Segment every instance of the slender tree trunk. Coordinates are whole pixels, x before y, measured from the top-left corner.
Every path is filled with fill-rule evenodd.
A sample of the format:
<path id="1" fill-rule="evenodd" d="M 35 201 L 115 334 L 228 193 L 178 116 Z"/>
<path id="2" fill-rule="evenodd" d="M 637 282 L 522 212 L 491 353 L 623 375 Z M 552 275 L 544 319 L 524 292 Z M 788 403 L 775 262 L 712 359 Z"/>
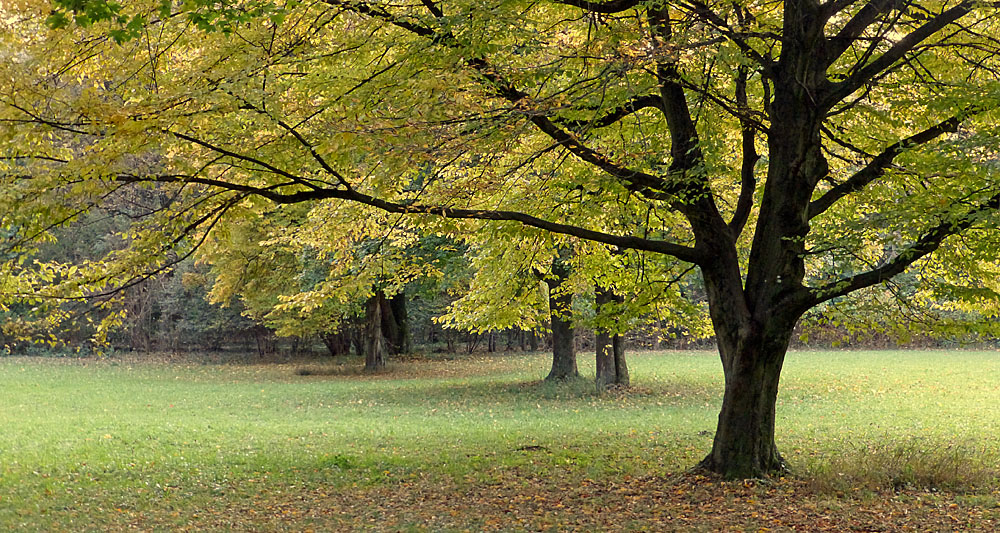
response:
<path id="1" fill-rule="evenodd" d="M 368 300 L 366 312 L 366 326 L 365 337 L 366 341 L 365 354 L 365 372 L 376 372 L 384 369 L 386 362 L 387 343 L 383 331 L 384 294 L 378 292 Z"/>
<path id="2" fill-rule="evenodd" d="M 394 306 L 391 303 L 391 299 L 386 297 L 385 293 L 380 290 L 375 295 L 378 301 L 380 308 L 380 316 L 382 333 L 386 347 L 386 351 L 390 354 L 399 354 L 400 332 Z"/>
<path id="3" fill-rule="evenodd" d="M 601 390 L 613 387 L 615 379 L 614 357 L 612 345 L 611 335 L 603 330 L 597 330 L 595 334 L 596 358 L 596 384 L 598 389 Z"/>
<path id="4" fill-rule="evenodd" d="M 275 352 L 273 332 L 265 326 L 258 324 L 252 327 L 252 331 L 257 345 L 258 356 L 262 358 Z"/>
<path id="5" fill-rule="evenodd" d="M 365 337 L 365 326 L 355 323 L 350 326 L 349 341 L 348 340 L 349 346 L 353 346 L 356 355 L 361 356 L 365 354 L 365 346 L 366 342 Z"/>
<path id="6" fill-rule="evenodd" d="M 629 386 L 630 382 L 629 374 L 625 357 L 624 342 L 620 335 L 610 335 L 600 331 L 596 335 L 596 384 L 599 389 L 605 389 L 618 387 L 623 388 Z"/>
<path id="7" fill-rule="evenodd" d="M 614 362 L 616 382 L 615 384 L 620 387 L 628 387 L 630 384 L 630 377 L 625 357 L 625 339 L 620 335 L 617 334 L 612 337 L 612 350 L 614 358 Z"/>
<path id="8" fill-rule="evenodd" d="M 330 355 L 335 356 L 346 354 L 350 351 L 351 345 L 351 339 L 348 331 L 343 330 L 333 333 L 325 333 L 320 335 L 320 338 L 327 348 Z"/>
<path id="9" fill-rule="evenodd" d="M 546 281 L 549 287 L 550 315 L 551 319 L 553 360 L 551 369 L 545 380 L 561 380 L 579 376 L 576 357 L 574 331 L 570 317 L 573 294 L 559 289 L 568 276 L 568 271 L 559 259 L 554 263 L 553 270 L 556 278 Z"/>

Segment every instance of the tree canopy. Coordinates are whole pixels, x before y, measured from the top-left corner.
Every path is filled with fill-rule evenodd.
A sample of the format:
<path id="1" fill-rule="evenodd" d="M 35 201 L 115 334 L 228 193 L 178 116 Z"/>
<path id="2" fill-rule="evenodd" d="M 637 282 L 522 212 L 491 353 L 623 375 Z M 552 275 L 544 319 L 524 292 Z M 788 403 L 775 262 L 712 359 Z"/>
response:
<path id="1" fill-rule="evenodd" d="M 124 6 L 97 0 L 63 0 L 55 12 L 32 2 L 4 12 L 0 104 L 4 241 L 19 247 L 127 188 L 158 186 L 169 192 L 169 202 L 139 218 L 127 234 L 130 247 L 86 268 L 47 275 L 65 291 L 120 284 L 162 267 L 172 246 L 193 247 L 222 227 L 296 203 L 308 205 L 305 216 L 329 224 L 331 241 L 419 227 L 429 234 L 456 235 L 490 226 L 491 231 L 548 232 L 564 243 L 642 252 L 669 271 L 695 266 L 701 273 L 726 378 L 726 390 L 713 449 L 702 466 L 732 477 L 760 475 L 785 467 L 774 444 L 774 406 L 782 362 L 796 321 L 808 310 L 908 272 L 958 305 L 996 312 L 997 178 L 998 25 L 994 3 L 969 0 L 722 2 L 655 0 L 439 1 L 137 2 Z M 21 283 L 33 283 L 39 268 L 7 267 Z"/>

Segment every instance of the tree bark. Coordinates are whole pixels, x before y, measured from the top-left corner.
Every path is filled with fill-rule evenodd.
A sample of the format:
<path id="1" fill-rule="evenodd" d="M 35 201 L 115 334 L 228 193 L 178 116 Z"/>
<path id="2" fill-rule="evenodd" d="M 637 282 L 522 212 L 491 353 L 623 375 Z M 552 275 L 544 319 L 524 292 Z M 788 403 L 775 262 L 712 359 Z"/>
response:
<path id="1" fill-rule="evenodd" d="M 599 390 L 616 387 L 629 387 L 629 377 L 625 357 L 623 340 L 619 334 L 612 334 L 605 330 L 598 329 L 595 333 L 596 355 L 596 384 Z M 595 294 L 595 306 L 598 313 L 603 305 L 622 300 L 611 291 L 597 286 Z"/>
<path id="2" fill-rule="evenodd" d="M 554 278 L 545 280 L 549 288 L 549 297 L 552 337 L 552 343 L 553 357 L 551 370 L 545 379 L 550 381 L 567 379 L 579 376 L 576 357 L 574 331 L 570 317 L 573 296 L 570 292 L 559 289 L 569 276 L 568 268 L 558 258 L 553 264 L 553 270 Z"/>
<path id="3" fill-rule="evenodd" d="M 387 301 L 391 310 L 391 318 L 386 325 L 386 328 L 392 331 L 392 336 L 388 336 L 392 347 L 392 353 L 397 354 L 404 354 L 412 352 L 412 335 L 411 335 L 406 303 L 406 297 L 404 293 L 400 292 Z"/>
<path id="4" fill-rule="evenodd" d="M 721 356 L 730 362 L 725 370 L 725 393 L 711 452 L 701 463 L 701 467 L 730 479 L 762 477 L 785 471 L 786 467 L 774 441 L 775 427 L 775 409 L 780 373 L 792 332 L 792 327 L 771 328 L 757 339 L 751 334 L 740 335 L 736 343 L 720 343 Z"/>
<path id="5" fill-rule="evenodd" d="M 386 362 L 387 343 L 383 330 L 383 312 L 386 307 L 384 294 L 380 290 L 368 300 L 366 312 L 366 323 L 365 338 L 366 342 L 365 353 L 365 372 L 376 372 L 384 369 Z"/>
<path id="6" fill-rule="evenodd" d="M 614 360 L 616 381 L 616 385 L 620 387 L 628 387 L 630 384 L 630 376 L 625 357 L 625 339 L 620 335 L 617 334 L 612 336 L 612 349 Z"/>

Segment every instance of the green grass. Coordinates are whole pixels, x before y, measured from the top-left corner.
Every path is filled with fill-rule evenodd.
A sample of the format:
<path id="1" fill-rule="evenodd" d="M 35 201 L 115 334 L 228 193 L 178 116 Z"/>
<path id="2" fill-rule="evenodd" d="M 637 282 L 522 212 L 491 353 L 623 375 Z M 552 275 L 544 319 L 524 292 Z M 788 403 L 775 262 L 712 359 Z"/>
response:
<path id="1" fill-rule="evenodd" d="M 721 368 L 716 355 L 704 352 L 630 353 L 634 392 L 598 395 L 588 380 L 557 385 L 539 382 L 547 369 L 545 356 L 504 356 L 400 363 L 383 376 L 356 376 L 350 367 L 337 367 L 323 375 L 297 375 L 301 365 L 201 365 L 0 357 L 0 529 L 79 531 L 129 527 L 169 529 L 191 523 L 199 512 L 219 515 L 266 495 L 270 500 L 299 491 L 389 485 L 427 479 L 460 485 L 489 483 L 513 471 L 574 480 L 671 474 L 692 466 L 708 451 L 721 397 Z M 883 352 L 795 352 L 786 361 L 778 407 L 778 444 L 796 473 L 834 491 L 866 486 L 939 486 L 964 490 L 997 485 L 992 466 L 1000 455 L 1000 445 L 994 437 L 1000 429 L 1000 352 L 887 351 Z M 581 355 L 582 371 L 592 373 L 592 360 Z"/>

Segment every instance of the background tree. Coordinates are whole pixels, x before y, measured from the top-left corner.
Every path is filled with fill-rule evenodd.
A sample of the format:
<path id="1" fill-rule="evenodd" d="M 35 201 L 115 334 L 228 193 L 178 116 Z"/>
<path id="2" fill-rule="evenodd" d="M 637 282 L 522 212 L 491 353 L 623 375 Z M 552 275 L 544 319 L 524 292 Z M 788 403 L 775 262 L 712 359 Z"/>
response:
<path id="1" fill-rule="evenodd" d="M 625 354 L 625 345 L 623 335 L 611 327 L 599 327 L 595 332 L 596 370 L 596 383 L 599 389 L 615 387 L 629 387 L 630 379 Z M 618 308 L 623 302 L 623 298 L 605 287 L 595 286 L 595 312 L 597 316 L 605 315 L 613 325 L 618 325 L 618 320 L 614 317 Z"/>
<path id="2" fill-rule="evenodd" d="M 552 366 L 545 379 L 549 381 L 562 380 L 578 377 L 579 373 L 577 363 L 575 333 L 572 314 L 573 302 L 573 291 L 570 284 L 571 270 L 566 252 L 562 250 L 552 261 L 550 273 L 542 278 L 548 289 L 549 310 L 552 341 Z"/>

